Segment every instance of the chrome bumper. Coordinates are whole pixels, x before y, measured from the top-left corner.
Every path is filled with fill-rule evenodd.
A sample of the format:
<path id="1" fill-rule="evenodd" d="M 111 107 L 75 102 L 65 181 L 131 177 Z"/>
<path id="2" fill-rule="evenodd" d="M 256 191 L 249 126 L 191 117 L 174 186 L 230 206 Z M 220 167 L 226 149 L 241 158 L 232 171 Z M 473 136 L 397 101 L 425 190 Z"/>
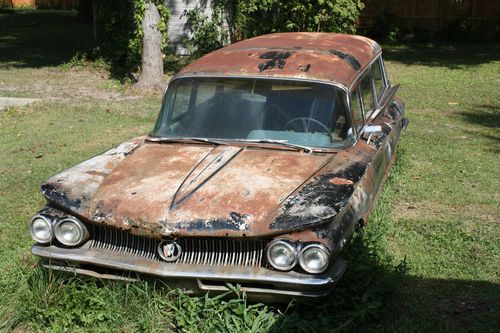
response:
<path id="1" fill-rule="evenodd" d="M 43 246 L 35 245 L 31 248 L 33 254 L 46 259 L 43 265 L 48 268 L 107 279 L 130 280 L 136 280 L 132 275 L 121 275 L 114 272 L 112 274 L 99 272 L 99 268 L 107 268 L 124 272 L 135 272 L 171 280 L 174 285 L 184 287 L 198 294 L 210 291 L 216 293 L 224 292 L 229 290 L 225 283 L 237 284 L 241 286 L 240 290 L 247 292 L 249 298 L 260 300 L 270 300 L 275 302 L 286 301 L 295 298 L 315 298 L 328 295 L 334 285 L 343 274 L 346 268 L 346 260 L 338 259 L 327 272 L 317 275 L 302 274 L 297 272 L 280 272 L 263 268 L 258 268 L 227 266 L 218 266 L 175 264 L 105 252 L 82 249 L 70 249 L 51 246 Z"/>

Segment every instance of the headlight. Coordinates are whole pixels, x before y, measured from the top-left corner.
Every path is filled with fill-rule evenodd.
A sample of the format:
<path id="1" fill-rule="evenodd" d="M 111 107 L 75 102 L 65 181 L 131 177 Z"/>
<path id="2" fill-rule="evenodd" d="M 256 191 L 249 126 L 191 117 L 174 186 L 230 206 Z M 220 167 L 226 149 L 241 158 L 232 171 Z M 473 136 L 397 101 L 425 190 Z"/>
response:
<path id="1" fill-rule="evenodd" d="M 41 215 L 35 215 L 30 222 L 30 232 L 32 239 L 38 243 L 43 244 L 47 244 L 51 242 L 53 238 L 53 234 L 52 225 L 51 221 L 46 217 Z"/>
<path id="2" fill-rule="evenodd" d="M 74 246 L 81 245 L 84 241 L 88 239 L 89 234 L 84 224 L 77 219 L 73 217 L 67 217 L 59 221 L 58 221 L 55 227 L 55 236 L 60 243 L 67 246 Z"/>
<path id="3" fill-rule="evenodd" d="M 296 265 L 297 261 L 297 256 L 295 247 L 287 241 L 277 239 L 272 241 L 269 245 L 267 249 L 267 259 L 270 264 L 276 269 L 281 270 L 290 270 Z"/>
<path id="4" fill-rule="evenodd" d="M 325 271 L 328 266 L 330 259 L 330 255 L 328 249 L 324 245 L 320 244 L 309 244 L 302 249 L 299 256 L 299 261 L 300 265 L 306 272 L 314 274 L 321 273 Z"/>

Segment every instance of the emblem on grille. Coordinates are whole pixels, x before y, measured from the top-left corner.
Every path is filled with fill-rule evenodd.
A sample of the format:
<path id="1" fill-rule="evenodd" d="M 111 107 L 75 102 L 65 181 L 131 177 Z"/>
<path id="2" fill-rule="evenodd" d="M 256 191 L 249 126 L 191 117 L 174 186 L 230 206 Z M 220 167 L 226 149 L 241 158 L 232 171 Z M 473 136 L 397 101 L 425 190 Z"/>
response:
<path id="1" fill-rule="evenodd" d="M 170 240 L 163 240 L 158 246 L 158 252 L 161 258 L 168 262 L 173 262 L 177 260 L 180 256 L 182 252 L 182 250 L 181 246 L 174 241 Z"/>

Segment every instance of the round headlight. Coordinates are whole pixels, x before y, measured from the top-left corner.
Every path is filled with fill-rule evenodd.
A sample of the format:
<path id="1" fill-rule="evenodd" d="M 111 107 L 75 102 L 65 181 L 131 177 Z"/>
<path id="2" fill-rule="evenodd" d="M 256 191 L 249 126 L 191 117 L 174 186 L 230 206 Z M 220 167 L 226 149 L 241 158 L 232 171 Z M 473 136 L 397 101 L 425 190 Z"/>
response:
<path id="1" fill-rule="evenodd" d="M 281 270 L 290 270 L 296 265 L 297 261 L 297 256 L 295 247 L 291 244 L 283 240 L 273 240 L 269 245 L 267 251 L 267 259 L 270 264 L 276 269 Z"/>
<path id="2" fill-rule="evenodd" d="M 56 224 L 55 229 L 55 236 L 60 243 L 67 246 L 76 246 L 81 244 L 87 239 L 89 235 L 87 230 L 83 223 L 73 217 L 68 217 L 61 220 Z"/>
<path id="3" fill-rule="evenodd" d="M 51 242 L 53 238 L 53 233 L 51 221 L 47 217 L 40 215 L 35 215 L 32 219 L 30 223 L 30 232 L 32 239 L 38 243 L 43 244 L 47 244 Z"/>
<path id="4" fill-rule="evenodd" d="M 328 249 L 324 245 L 320 244 L 309 244 L 303 248 L 299 256 L 299 261 L 300 265 L 306 272 L 314 274 L 321 273 L 325 271 L 329 264 L 330 255 Z"/>

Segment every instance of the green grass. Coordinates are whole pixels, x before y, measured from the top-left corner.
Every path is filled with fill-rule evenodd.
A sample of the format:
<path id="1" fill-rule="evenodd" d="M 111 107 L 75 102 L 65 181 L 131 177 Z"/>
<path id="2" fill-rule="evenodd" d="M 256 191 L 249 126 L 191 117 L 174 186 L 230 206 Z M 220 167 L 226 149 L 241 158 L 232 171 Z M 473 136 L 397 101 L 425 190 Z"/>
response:
<path id="1" fill-rule="evenodd" d="M 41 270 L 29 252 L 31 241 L 27 231 L 27 221 L 45 203 L 39 191 L 39 184 L 53 174 L 130 138 L 151 130 L 160 101 L 160 96 L 139 96 L 129 100 L 130 90 L 98 69 L 77 69 L 60 65 L 70 62 L 80 45 L 72 40 L 85 39 L 89 30 L 68 13 L 24 12 L 15 17 L 0 13 L 0 95 L 30 96 L 33 91 L 44 100 L 35 104 L 0 111 L 0 331 L 107 332 L 324 332 L 347 331 L 380 332 L 497 332 L 500 327 L 500 145 L 500 91 L 500 45 L 463 45 L 396 47 L 385 49 L 385 57 L 391 81 L 402 85 L 399 94 L 406 102 L 410 126 L 403 135 L 395 166 L 365 230 L 356 236 L 345 255 L 350 263 L 349 269 L 331 296 L 316 304 L 282 306 L 250 304 L 236 286 L 231 300 L 207 297 L 192 297 L 181 291 L 150 282 L 132 283 L 109 282 L 77 277 L 64 277 Z M 43 29 L 49 34 L 64 25 L 68 31 L 75 25 L 75 34 L 58 34 L 61 53 L 53 52 L 47 44 L 30 49 L 31 34 L 23 15 L 29 15 L 34 22 L 44 20 Z M 14 45 L 21 56 L 16 59 Z"/>

